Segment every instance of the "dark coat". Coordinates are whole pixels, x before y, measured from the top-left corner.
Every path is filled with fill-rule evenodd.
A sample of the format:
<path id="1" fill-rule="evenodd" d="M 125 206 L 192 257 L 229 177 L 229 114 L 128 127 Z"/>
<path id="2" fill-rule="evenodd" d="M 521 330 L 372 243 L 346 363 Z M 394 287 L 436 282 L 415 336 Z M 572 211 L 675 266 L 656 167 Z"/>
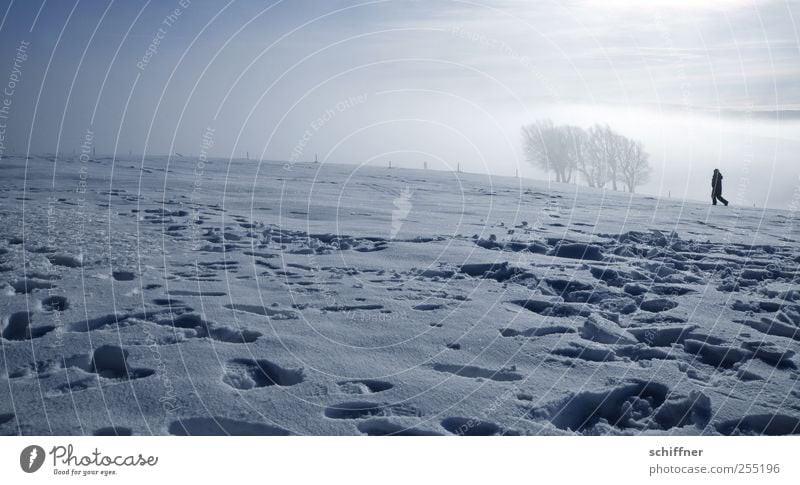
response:
<path id="1" fill-rule="evenodd" d="M 715 171 L 712 177 L 711 185 L 714 193 L 722 193 L 722 182 L 723 176 L 720 171 Z"/>

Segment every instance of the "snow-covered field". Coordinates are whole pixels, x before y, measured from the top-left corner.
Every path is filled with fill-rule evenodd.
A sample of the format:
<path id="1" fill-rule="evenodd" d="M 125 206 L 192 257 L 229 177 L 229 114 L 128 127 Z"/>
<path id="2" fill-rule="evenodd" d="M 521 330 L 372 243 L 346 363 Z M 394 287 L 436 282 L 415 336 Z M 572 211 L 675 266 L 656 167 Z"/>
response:
<path id="1" fill-rule="evenodd" d="M 729 208 L 522 180 L 471 174 L 342 165 L 215 160 L 205 162 L 175 158 L 73 160 L 5 158 L 0 166 L 0 352 L 0 434 L 599 434 L 797 434 L 800 430 L 800 394 L 796 352 L 800 343 L 799 231 L 794 213 L 738 207 L 734 193 Z"/>

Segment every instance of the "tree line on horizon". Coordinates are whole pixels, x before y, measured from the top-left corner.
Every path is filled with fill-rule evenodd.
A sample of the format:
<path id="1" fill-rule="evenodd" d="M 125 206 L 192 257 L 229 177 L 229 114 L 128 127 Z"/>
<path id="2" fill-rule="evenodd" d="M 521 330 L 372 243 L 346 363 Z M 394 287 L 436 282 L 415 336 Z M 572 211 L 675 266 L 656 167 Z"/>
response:
<path id="1" fill-rule="evenodd" d="M 648 154 L 645 150 L 642 143 L 619 134 L 606 125 L 596 124 L 587 129 L 572 125 L 554 125 L 550 119 L 537 121 L 522 128 L 524 149 L 527 160 L 534 165 L 547 171 L 555 173 L 557 182 L 569 183 L 576 182 L 580 176 L 590 187 L 605 188 L 609 186 L 615 191 L 622 187 L 629 192 L 634 193 L 636 187 L 647 182 L 651 171 Z"/>

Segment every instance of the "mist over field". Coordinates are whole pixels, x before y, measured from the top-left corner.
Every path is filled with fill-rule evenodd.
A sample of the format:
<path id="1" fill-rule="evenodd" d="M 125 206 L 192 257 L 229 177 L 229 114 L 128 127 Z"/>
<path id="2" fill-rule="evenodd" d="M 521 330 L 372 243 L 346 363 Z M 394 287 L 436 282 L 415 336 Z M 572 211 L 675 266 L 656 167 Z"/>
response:
<path id="1" fill-rule="evenodd" d="M 5 153 L 57 152 L 70 155 L 80 146 L 87 130 L 94 132 L 94 148 L 104 154 L 198 155 L 207 129 L 214 129 L 213 157 L 306 161 L 318 159 L 343 163 L 402 166 L 494 174 L 545 178 L 549 175 L 527 164 L 521 145 L 520 127 L 543 118 L 584 127 L 600 122 L 644 143 L 655 172 L 640 192 L 705 201 L 711 170 L 721 168 L 740 206 L 784 208 L 797 205 L 798 101 L 798 36 L 791 3 L 777 1 L 647 2 L 574 0 L 552 4 L 505 0 L 474 4 L 450 1 L 347 1 L 195 2 L 57 2 L 42 8 L 38 2 L 10 2 L 4 12 L 0 67 L 10 73 L 19 42 L 31 42 L 5 136 Z"/>

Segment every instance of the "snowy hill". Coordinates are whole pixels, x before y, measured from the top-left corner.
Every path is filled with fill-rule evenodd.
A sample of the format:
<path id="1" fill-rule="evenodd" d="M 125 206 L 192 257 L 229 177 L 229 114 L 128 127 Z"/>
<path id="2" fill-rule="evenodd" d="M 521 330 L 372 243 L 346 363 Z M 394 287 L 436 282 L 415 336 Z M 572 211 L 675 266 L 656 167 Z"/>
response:
<path id="1" fill-rule="evenodd" d="M 0 434 L 762 434 L 797 434 L 800 429 L 800 397 L 796 354 L 800 344 L 799 229 L 793 213 L 752 209 L 705 205 L 503 177 L 345 165 L 213 160 L 168 159 L 79 161 L 36 157 L 4 159 L 0 165 L 0 306 L 3 327 L 0 342 Z"/>

